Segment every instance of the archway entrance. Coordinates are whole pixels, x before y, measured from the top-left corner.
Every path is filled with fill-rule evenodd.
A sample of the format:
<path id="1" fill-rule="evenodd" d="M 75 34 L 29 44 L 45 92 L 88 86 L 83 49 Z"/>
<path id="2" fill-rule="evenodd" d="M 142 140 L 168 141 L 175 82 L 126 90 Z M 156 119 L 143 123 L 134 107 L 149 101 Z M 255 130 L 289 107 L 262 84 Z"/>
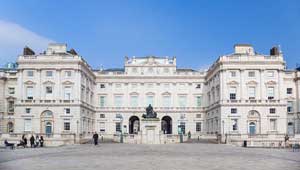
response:
<path id="1" fill-rule="evenodd" d="M 249 111 L 247 118 L 248 118 L 248 133 L 251 135 L 260 134 L 260 126 L 261 118 L 259 112 L 256 111 L 256 110 L 253 110 Z"/>
<path id="2" fill-rule="evenodd" d="M 288 135 L 293 135 L 294 133 L 294 126 L 293 122 L 289 122 L 288 125 Z"/>
<path id="3" fill-rule="evenodd" d="M 54 127 L 53 129 L 54 118 L 53 113 L 51 111 L 47 110 L 48 111 L 44 111 L 41 115 L 41 119 L 40 117 L 41 123 L 41 133 L 43 133 L 48 134 L 48 135 L 53 133 L 53 131 Z"/>
<path id="4" fill-rule="evenodd" d="M 129 120 L 129 134 L 137 134 L 140 130 L 140 121 L 138 117 L 136 116 L 131 116 Z"/>
<path id="5" fill-rule="evenodd" d="M 252 123 L 249 123 L 249 131 L 250 135 L 255 135 L 256 133 L 256 124 L 254 122 L 250 122 Z"/>
<path id="6" fill-rule="evenodd" d="M 162 130 L 164 134 L 172 134 L 172 118 L 169 116 L 164 116 L 161 121 L 161 130 Z"/>

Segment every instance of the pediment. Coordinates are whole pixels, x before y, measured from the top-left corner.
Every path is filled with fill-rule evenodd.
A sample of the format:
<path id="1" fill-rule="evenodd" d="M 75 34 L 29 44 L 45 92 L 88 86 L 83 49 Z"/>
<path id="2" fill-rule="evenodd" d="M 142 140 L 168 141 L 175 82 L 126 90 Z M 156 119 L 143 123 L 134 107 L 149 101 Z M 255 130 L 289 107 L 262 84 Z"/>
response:
<path id="1" fill-rule="evenodd" d="M 164 96 L 168 96 L 172 94 L 169 92 L 165 92 L 161 94 Z"/>
<path id="2" fill-rule="evenodd" d="M 23 83 L 27 85 L 33 85 L 37 83 L 34 82 L 29 80 Z"/>
<path id="3" fill-rule="evenodd" d="M 6 99 L 12 101 L 10 100 L 15 100 L 16 98 L 12 96 L 8 96 L 7 98 L 6 96 Z"/>
<path id="4" fill-rule="evenodd" d="M 73 82 L 69 81 L 65 81 L 61 84 L 68 85 L 70 85 L 75 84 Z"/>
<path id="5" fill-rule="evenodd" d="M 269 81 L 264 84 L 268 85 L 274 85 L 278 84 L 274 81 Z"/>
<path id="6" fill-rule="evenodd" d="M 155 95 L 155 93 L 151 92 L 147 92 L 146 95 Z"/>
<path id="7" fill-rule="evenodd" d="M 255 85 L 259 84 L 255 81 L 250 81 L 245 84 L 249 85 Z"/>
<path id="8" fill-rule="evenodd" d="M 52 84 L 50 85 L 56 84 L 54 82 L 50 81 L 46 81 L 42 83 L 45 84 L 49 84 L 47 85 Z"/>
<path id="9" fill-rule="evenodd" d="M 129 95 L 136 96 L 138 96 L 140 94 L 136 92 L 132 92 L 130 93 L 129 94 Z"/>
<path id="10" fill-rule="evenodd" d="M 239 83 L 238 82 L 233 80 L 233 81 L 228 82 L 227 84 L 230 85 L 238 85 Z"/>

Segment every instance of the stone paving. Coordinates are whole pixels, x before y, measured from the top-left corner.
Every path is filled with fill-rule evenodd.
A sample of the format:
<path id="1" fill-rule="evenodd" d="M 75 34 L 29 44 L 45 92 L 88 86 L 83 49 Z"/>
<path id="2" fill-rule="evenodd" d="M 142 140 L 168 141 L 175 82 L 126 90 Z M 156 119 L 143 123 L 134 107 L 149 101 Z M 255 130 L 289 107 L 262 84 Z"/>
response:
<path id="1" fill-rule="evenodd" d="M 300 152 L 295 152 L 285 149 L 269 149 L 247 148 L 236 147 L 228 145 L 206 144 L 180 144 L 158 145 L 144 145 L 122 144 L 101 144 L 98 146 L 87 144 L 85 145 L 76 145 L 51 148 L 20 149 L 14 150 L 0 149 L 0 170 L 78 170 L 88 170 L 92 169 L 111 170 L 202 170 L 215 170 L 219 169 L 226 170 L 288 170 L 300 170 Z"/>

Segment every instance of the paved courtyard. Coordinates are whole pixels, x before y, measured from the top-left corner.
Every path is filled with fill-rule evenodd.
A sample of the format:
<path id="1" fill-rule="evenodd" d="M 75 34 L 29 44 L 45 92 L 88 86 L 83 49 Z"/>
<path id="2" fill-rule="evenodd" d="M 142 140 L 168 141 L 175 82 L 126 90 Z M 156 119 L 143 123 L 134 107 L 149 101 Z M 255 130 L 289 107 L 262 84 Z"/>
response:
<path id="1" fill-rule="evenodd" d="M 213 169 L 232 170 L 255 170 L 288 170 L 300 170 L 300 152 L 291 152 L 291 150 L 246 148 L 236 147 L 227 145 L 205 144 L 182 144 L 160 145 L 141 145 L 119 144 L 101 144 L 98 146 L 88 145 L 76 145 L 53 148 L 21 149 L 14 150 L 0 149 L 0 170 L 78 170 L 100 169 L 105 170 L 194 170 L 209 170 Z"/>

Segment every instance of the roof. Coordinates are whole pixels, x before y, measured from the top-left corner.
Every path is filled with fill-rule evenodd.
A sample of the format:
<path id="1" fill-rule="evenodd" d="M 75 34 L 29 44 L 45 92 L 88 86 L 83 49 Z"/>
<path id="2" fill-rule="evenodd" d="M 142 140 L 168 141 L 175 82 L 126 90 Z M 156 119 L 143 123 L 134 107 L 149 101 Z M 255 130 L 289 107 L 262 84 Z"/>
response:
<path id="1" fill-rule="evenodd" d="M 196 70 L 188 68 L 178 68 L 177 71 L 180 72 L 198 72 Z"/>
<path id="2" fill-rule="evenodd" d="M 124 72 L 125 71 L 124 68 L 112 68 L 103 70 L 101 71 L 110 72 Z"/>

